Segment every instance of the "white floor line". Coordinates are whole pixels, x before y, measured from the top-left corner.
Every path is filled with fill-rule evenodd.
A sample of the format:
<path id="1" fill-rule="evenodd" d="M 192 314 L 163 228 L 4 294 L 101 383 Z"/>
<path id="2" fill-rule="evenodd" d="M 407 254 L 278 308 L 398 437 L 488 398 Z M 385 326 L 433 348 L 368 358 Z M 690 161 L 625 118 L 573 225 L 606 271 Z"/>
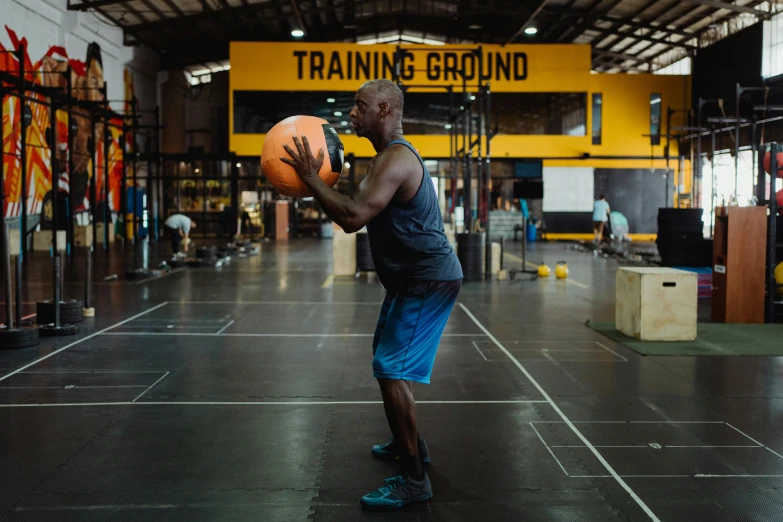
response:
<path id="1" fill-rule="evenodd" d="M 481 356 L 485 361 L 488 361 L 487 357 L 485 356 L 476 343 L 476 341 L 473 341 L 473 344 L 476 349 Z"/>
<path id="2" fill-rule="evenodd" d="M 353 405 L 382 405 L 383 401 L 215 401 L 211 402 L 201 401 L 155 401 L 121 402 L 96 402 L 74 403 L 34 403 L 0 404 L 0 408 L 49 407 L 71 407 L 88 406 L 93 407 L 98 406 L 102 407 L 111 406 L 240 406 L 288 406 Z M 426 401 L 417 401 L 417 404 L 475 405 L 514 404 L 530 404 L 545 403 L 548 401 L 538 400 L 456 401 L 440 401 L 434 400 Z"/>
<path id="3" fill-rule="evenodd" d="M 628 359 L 607 347 L 603 344 L 599 342 L 596 342 L 596 344 L 623 360 L 623 361 L 628 362 Z"/>
<path id="4" fill-rule="evenodd" d="M 153 277 L 142 280 L 134 283 L 136 285 L 144 284 L 161 279 L 173 274 L 178 273 L 187 269 L 187 267 L 182 267 L 172 270 L 167 273 L 160 276 Z"/>
<path id="5" fill-rule="evenodd" d="M 217 334 L 218 335 L 222 334 L 223 332 L 233 324 L 234 324 L 235 320 L 231 320 L 231 321 L 218 331 Z"/>
<path id="6" fill-rule="evenodd" d="M 546 443 L 538 431 L 532 423 L 529 423 L 543 444 L 561 468 L 566 476 L 570 476 L 562 464 L 551 449 L 552 448 L 548 445 Z"/>
<path id="7" fill-rule="evenodd" d="M 595 456 L 618 483 L 633 499 L 652 521 L 659 522 L 661 521 L 646 504 L 623 479 L 619 476 L 608 462 L 603 457 L 599 451 L 595 449 L 589 441 L 576 427 L 568 418 L 540 385 L 527 370 L 484 326 L 461 302 L 459 305 L 463 310 L 474 322 L 515 364 L 537 389 L 555 411 L 571 429 L 590 449 Z"/>
<path id="8" fill-rule="evenodd" d="M 766 446 L 765 445 L 765 449 L 769 451 L 780 458 L 783 459 L 783 456 Z"/>
<path id="9" fill-rule="evenodd" d="M 724 475 L 702 474 L 697 474 L 692 477 L 699 478 L 779 478 L 783 477 L 783 475 L 753 475 L 749 474 L 745 475 Z"/>
<path id="10" fill-rule="evenodd" d="M 692 475 L 621 475 L 620 478 L 688 478 L 692 477 Z M 612 478 L 612 475 L 572 475 L 571 478 Z"/>
<path id="11" fill-rule="evenodd" d="M 676 425 L 681 424 L 726 424 L 722 421 L 683 421 L 671 420 L 651 421 L 644 420 L 640 421 L 628 421 L 629 423 L 634 424 L 672 424 Z"/>
<path id="12" fill-rule="evenodd" d="M 599 448 L 648 448 L 648 445 L 616 445 L 618 446 L 612 445 L 595 445 L 592 447 Z M 550 446 L 553 448 L 585 448 L 588 446 L 578 445 L 563 445 L 559 446 Z"/>
<path id="13" fill-rule="evenodd" d="M 751 437 L 735 427 L 728 423 L 723 423 L 727 426 L 733 429 L 747 438 L 762 447 L 764 447 L 764 445 L 752 438 Z"/>
<path id="14" fill-rule="evenodd" d="M 227 304 L 238 305 L 352 305 L 359 306 L 376 305 L 379 309 L 382 304 L 383 298 L 376 301 L 221 301 L 217 300 L 213 301 L 201 301 L 197 300 L 191 301 L 187 300 L 173 301 L 170 304 L 207 305 L 223 305 Z"/>
<path id="15" fill-rule="evenodd" d="M 171 373 L 167 370 L 164 374 L 145 390 L 131 402 L 135 403 L 154 387 L 166 377 Z"/>
<path id="16" fill-rule="evenodd" d="M 96 389 L 113 388 L 147 388 L 145 384 L 136 385 L 114 386 L 78 386 L 74 384 L 65 384 L 61 386 L 0 386 L 0 390 L 82 390 L 96 388 Z"/>
<path id="17" fill-rule="evenodd" d="M 0 377 L 0 382 L 34 365 L 76 345 L 82 342 L 105 333 L 115 328 L 162 307 L 167 305 L 169 301 L 166 301 L 158 305 L 157 305 L 131 317 L 104 329 L 82 338 L 28 364 L 12 372 Z"/>
<path id="18" fill-rule="evenodd" d="M 103 333 L 101 335 L 126 336 L 169 336 L 190 337 L 194 336 L 209 337 L 214 337 L 220 335 L 220 337 L 300 337 L 309 338 L 332 337 L 374 337 L 373 333 L 352 333 L 344 334 L 312 333 L 308 334 L 304 333 L 226 333 L 219 334 L 215 333 L 185 332 L 127 332 L 120 331 Z M 483 337 L 483 334 L 478 333 L 476 334 L 443 334 L 442 337 Z"/>
<path id="19" fill-rule="evenodd" d="M 129 371 L 121 370 L 88 369 L 86 370 L 63 370 L 27 371 L 17 372 L 20 374 L 140 374 L 151 373 L 160 374 L 166 372 L 161 370 L 159 371 L 148 370 L 144 371 L 140 370 L 127 370 Z"/>
<path id="20" fill-rule="evenodd" d="M 765 446 L 669 446 L 663 445 L 664 448 L 678 448 L 701 449 L 725 448 L 762 448 Z"/>

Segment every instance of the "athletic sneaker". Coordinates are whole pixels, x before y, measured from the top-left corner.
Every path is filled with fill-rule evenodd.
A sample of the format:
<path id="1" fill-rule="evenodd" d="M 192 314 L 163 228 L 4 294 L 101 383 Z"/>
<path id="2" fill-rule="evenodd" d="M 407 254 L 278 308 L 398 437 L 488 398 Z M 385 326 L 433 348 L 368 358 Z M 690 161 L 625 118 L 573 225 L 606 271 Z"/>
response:
<path id="1" fill-rule="evenodd" d="M 401 508 L 412 503 L 425 501 L 433 497 L 431 482 L 426 473 L 421 481 L 416 481 L 406 474 L 402 474 L 391 478 L 385 479 L 386 485 L 362 497 L 360 502 L 363 508 L 374 510 L 391 510 Z"/>
<path id="2" fill-rule="evenodd" d="M 380 458 L 395 459 L 399 459 L 402 452 L 402 449 L 393 436 L 387 443 L 373 446 L 372 451 L 373 456 Z M 430 462 L 429 452 L 426 443 L 424 439 L 418 438 L 418 451 L 421 463 L 425 464 Z"/>

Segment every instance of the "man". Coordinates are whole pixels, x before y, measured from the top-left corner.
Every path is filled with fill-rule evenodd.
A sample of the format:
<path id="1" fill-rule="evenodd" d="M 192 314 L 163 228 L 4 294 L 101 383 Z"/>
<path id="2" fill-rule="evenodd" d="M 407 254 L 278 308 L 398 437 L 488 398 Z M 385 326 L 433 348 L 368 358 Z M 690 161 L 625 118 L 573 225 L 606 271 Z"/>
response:
<path id="1" fill-rule="evenodd" d="M 318 177 L 318 172 L 324 160 L 324 149 L 314 158 L 306 136 L 294 139 L 299 154 L 284 146 L 291 158 L 280 158 L 294 167 L 329 217 L 350 234 L 367 226 L 373 259 L 379 279 L 387 291 L 381 310 L 373 342 L 373 369 L 380 386 L 386 415 L 392 434 L 389 443 L 373 446 L 372 452 L 374 456 L 399 458 L 402 467 L 398 476 L 386 480 L 386 485 L 362 497 L 361 504 L 365 508 L 392 509 L 432 498 L 431 483 L 421 464 L 430 462 L 426 444 L 418 435 L 412 382 L 429 384 L 433 364 L 442 332 L 459 293 L 463 276 L 461 266 L 446 237 L 435 190 L 423 160 L 402 134 L 403 93 L 396 84 L 387 80 L 371 80 L 358 89 L 350 115 L 356 135 L 369 139 L 377 153 L 371 163 L 367 174 L 353 197 L 339 194 Z"/>
<path id="2" fill-rule="evenodd" d="M 192 227 L 195 229 L 197 224 L 188 217 L 182 214 L 173 214 L 166 219 L 165 223 L 171 242 L 172 252 L 174 256 L 185 256 L 185 254 L 180 254 L 179 249 L 180 243 L 184 241 L 184 252 L 187 253 L 189 244 L 189 233 Z"/>
<path id="3" fill-rule="evenodd" d="M 595 237 L 594 242 L 599 243 L 602 241 L 604 229 L 610 213 L 610 207 L 603 194 L 601 194 L 598 200 L 594 201 L 593 222 L 593 226 Z"/>

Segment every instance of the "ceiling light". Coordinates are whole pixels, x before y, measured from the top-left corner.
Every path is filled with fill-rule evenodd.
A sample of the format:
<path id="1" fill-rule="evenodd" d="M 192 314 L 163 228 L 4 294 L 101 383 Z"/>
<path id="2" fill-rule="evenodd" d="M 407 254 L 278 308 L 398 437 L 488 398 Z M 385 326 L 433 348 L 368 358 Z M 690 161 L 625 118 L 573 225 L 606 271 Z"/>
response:
<path id="1" fill-rule="evenodd" d="M 350 168 L 351 166 L 351 164 L 349 162 L 345 162 L 344 165 L 345 168 Z"/>
<path id="2" fill-rule="evenodd" d="M 350 134 L 353 132 L 349 129 L 346 129 L 345 132 L 346 134 Z"/>
<path id="3" fill-rule="evenodd" d="M 473 101 L 477 98 L 476 97 L 475 95 L 470 95 L 470 100 Z"/>
<path id="4" fill-rule="evenodd" d="M 241 163 L 236 163 L 236 167 L 239 168 L 241 168 Z"/>
<path id="5" fill-rule="evenodd" d="M 337 117 L 342 116 L 342 112 L 340 111 L 335 111 L 333 115 Z"/>
<path id="6" fill-rule="evenodd" d="M 303 31 L 299 29 L 295 29 L 291 31 L 291 36 L 295 38 L 300 38 L 304 36 L 304 31 Z"/>
<path id="7" fill-rule="evenodd" d="M 472 30 L 478 30 L 482 28 L 482 25 L 476 24 L 472 24 L 471 26 L 470 24 L 468 28 Z"/>
<path id="8" fill-rule="evenodd" d="M 327 98 L 327 103 L 335 103 L 335 98 Z"/>
<path id="9" fill-rule="evenodd" d="M 341 121 L 341 125 L 346 126 L 348 125 L 348 122 L 346 121 Z"/>
<path id="10" fill-rule="evenodd" d="M 195 173 L 199 173 L 200 171 L 199 167 L 198 169 L 197 167 L 194 171 Z"/>
<path id="11" fill-rule="evenodd" d="M 444 127 L 446 129 L 451 129 L 452 127 L 452 125 L 450 124 L 445 124 Z"/>
<path id="12" fill-rule="evenodd" d="M 535 26 L 530 26 L 526 28 L 525 27 L 524 33 L 528 35 L 533 35 L 537 34 L 538 30 Z"/>

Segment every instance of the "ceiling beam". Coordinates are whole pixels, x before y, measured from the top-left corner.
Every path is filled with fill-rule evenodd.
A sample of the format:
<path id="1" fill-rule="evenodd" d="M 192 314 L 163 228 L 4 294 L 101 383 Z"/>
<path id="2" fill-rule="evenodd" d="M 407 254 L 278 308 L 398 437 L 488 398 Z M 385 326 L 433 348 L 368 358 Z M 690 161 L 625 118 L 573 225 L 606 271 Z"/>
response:
<path id="1" fill-rule="evenodd" d="M 508 40 L 505 45 L 507 45 L 511 43 L 529 27 L 534 21 L 536 17 L 544 8 L 548 4 L 550 0 L 542 0 L 537 8 L 523 24 Z"/>
<path id="2" fill-rule="evenodd" d="M 612 42 L 601 48 L 608 49 L 625 39 L 629 38 L 639 41 L 644 41 L 656 44 L 662 44 L 674 47 L 678 47 L 693 51 L 697 49 L 697 45 L 687 44 L 682 41 L 677 42 L 665 39 L 657 39 L 646 36 L 610 29 L 592 28 L 590 29 L 602 33 L 592 41 L 597 42 L 609 37 L 616 37 Z"/>
<path id="3" fill-rule="evenodd" d="M 773 13 L 750 7 L 737 5 L 727 2 L 715 0 L 683 0 L 683 3 L 688 4 L 696 4 L 711 7 L 717 9 L 723 9 L 739 13 L 753 14 L 765 20 L 770 19 Z"/>
<path id="4" fill-rule="evenodd" d="M 85 11 L 91 9 L 96 9 L 102 7 L 110 6 L 118 4 L 123 4 L 127 0 L 82 0 L 78 3 L 75 3 L 69 0 L 67 4 L 67 10 L 72 11 Z"/>
<path id="5" fill-rule="evenodd" d="M 603 16 L 597 16 L 594 21 L 602 22 L 606 22 L 614 24 L 616 28 L 620 29 L 627 26 L 635 30 L 644 30 L 652 32 L 662 32 L 667 34 L 693 38 L 696 34 L 676 29 L 677 28 L 671 29 L 663 25 L 655 25 L 636 22 L 629 19 L 622 19 Z"/>

